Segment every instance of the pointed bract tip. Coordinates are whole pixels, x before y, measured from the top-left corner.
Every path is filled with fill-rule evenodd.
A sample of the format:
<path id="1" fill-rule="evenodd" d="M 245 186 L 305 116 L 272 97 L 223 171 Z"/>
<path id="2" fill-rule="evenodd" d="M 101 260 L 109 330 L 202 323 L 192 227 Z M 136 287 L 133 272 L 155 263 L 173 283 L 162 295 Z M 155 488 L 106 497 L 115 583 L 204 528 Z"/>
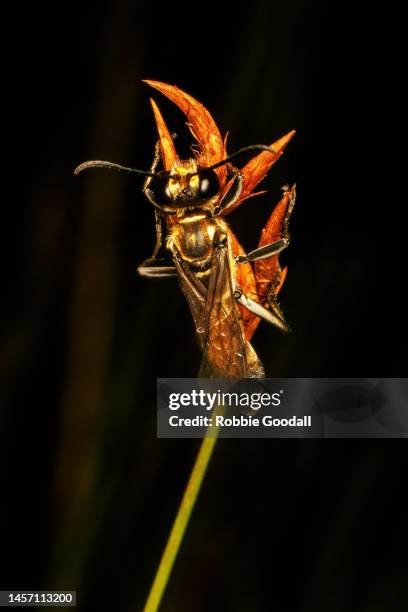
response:
<path id="1" fill-rule="evenodd" d="M 159 136 L 161 152 L 165 170 L 169 170 L 178 158 L 171 135 L 166 124 L 157 104 L 151 97 L 150 101 L 153 111 Z"/>
<path id="2" fill-rule="evenodd" d="M 274 142 L 271 146 L 277 153 L 282 152 L 286 146 L 295 134 L 297 130 L 292 130 L 287 134 L 282 137 L 278 140 Z"/>
<path id="3" fill-rule="evenodd" d="M 142 83 L 143 82 L 152 87 L 164 93 L 165 90 L 175 88 L 175 86 L 172 86 L 166 83 L 160 81 L 149 79 L 142 79 Z"/>
<path id="4" fill-rule="evenodd" d="M 149 99 L 150 103 L 154 110 L 156 110 L 160 112 L 157 104 L 153 98 L 151 96 Z"/>

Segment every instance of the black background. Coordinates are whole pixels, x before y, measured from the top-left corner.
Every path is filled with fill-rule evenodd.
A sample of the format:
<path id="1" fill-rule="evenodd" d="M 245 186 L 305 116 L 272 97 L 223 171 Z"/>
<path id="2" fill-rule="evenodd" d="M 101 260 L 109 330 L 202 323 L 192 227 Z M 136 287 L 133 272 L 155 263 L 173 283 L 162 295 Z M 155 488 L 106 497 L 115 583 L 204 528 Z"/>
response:
<path id="1" fill-rule="evenodd" d="M 290 271 L 279 300 L 294 331 L 286 337 L 262 323 L 252 341 L 270 376 L 403 376 L 406 372 L 405 243 L 403 239 L 404 175 L 398 170 L 404 114 L 400 96 L 398 14 L 367 4 L 253 0 L 249 5 L 133 2 L 120 1 L 23 6 L 5 24 L 11 35 L 5 56 L 4 98 L 11 106 L 1 119 L 12 134 L 4 166 L 1 391 L 2 537 L 2 589 L 76 588 L 82 610 L 141 610 L 197 447 L 197 441 L 155 439 L 155 377 L 195 376 L 200 364 L 190 314 L 174 280 L 150 281 L 136 276 L 136 265 L 150 254 L 154 243 L 153 213 L 134 177 L 99 171 L 73 178 L 72 169 L 84 159 L 101 158 L 145 169 L 150 165 L 156 134 L 148 98 L 153 94 L 186 156 L 189 142 L 179 111 L 140 80 L 146 77 L 178 85 L 206 105 L 223 133 L 229 130 L 229 150 L 256 142 L 272 142 L 293 128 L 298 132 L 264 183 L 269 193 L 242 206 L 229 221 L 246 249 L 253 248 L 284 183 L 297 181 L 298 200 L 291 224 L 292 244 L 282 258 Z M 406 449 L 402 440 L 336 440 L 220 440 L 163 603 L 163 610 L 394 611 L 406 609 L 405 562 L 407 540 L 405 499 Z"/>

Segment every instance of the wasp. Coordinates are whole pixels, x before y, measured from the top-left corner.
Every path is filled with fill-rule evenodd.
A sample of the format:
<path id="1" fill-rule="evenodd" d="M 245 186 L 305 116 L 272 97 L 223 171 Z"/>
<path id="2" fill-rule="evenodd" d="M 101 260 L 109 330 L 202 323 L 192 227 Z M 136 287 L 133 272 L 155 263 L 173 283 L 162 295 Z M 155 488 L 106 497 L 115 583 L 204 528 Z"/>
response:
<path id="1" fill-rule="evenodd" d="M 152 278 L 176 277 L 190 308 L 202 356 L 198 377 L 242 378 L 263 377 L 265 370 L 250 341 L 261 318 L 286 332 L 289 328 L 277 300 L 277 296 L 286 276 L 287 268 L 282 269 L 278 260 L 279 255 L 289 244 L 288 224 L 295 202 L 295 185 L 283 187 L 283 194 L 262 232 L 258 247 L 246 254 L 224 219 L 245 200 L 265 192 L 254 192 L 255 188 L 280 156 L 295 132 L 290 132 L 271 145 L 250 145 L 228 156 L 226 152 L 226 142 L 209 112 L 199 101 L 177 87 L 149 79 L 146 83 L 163 94 L 177 105 L 186 116 L 187 124 L 196 143 L 192 148 L 193 155 L 188 159 L 179 159 L 173 138 L 155 101 L 151 99 L 158 135 L 153 162 L 149 171 L 138 170 L 110 162 L 97 160 L 85 162 L 75 169 L 75 175 L 88 168 L 108 168 L 145 176 L 143 193 L 155 210 L 156 243 L 152 255 L 137 268 L 141 276 Z M 258 153 L 240 169 L 231 162 L 249 151 Z"/>

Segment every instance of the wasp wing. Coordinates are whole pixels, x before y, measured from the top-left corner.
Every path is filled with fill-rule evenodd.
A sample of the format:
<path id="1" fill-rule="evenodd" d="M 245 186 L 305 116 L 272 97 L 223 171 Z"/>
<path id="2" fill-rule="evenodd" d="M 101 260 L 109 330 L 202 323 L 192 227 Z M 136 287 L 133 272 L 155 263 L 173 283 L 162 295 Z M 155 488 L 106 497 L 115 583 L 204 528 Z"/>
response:
<path id="1" fill-rule="evenodd" d="M 239 318 L 239 312 L 233 293 L 233 284 L 230 266 L 229 245 L 226 234 L 216 233 L 214 240 L 214 248 L 211 265 L 211 271 L 207 285 L 193 273 L 187 264 L 179 259 L 175 258 L 175 264 L 179 273 L 179 279 L 180 285 L 189 305 L 194 321 L 199 342 L 203 353 L 201 365 L 198 377 L 207 378 L 237 378 L 260 377 L 264 375 L 262 365 L 248 341 L 244 337 Z"/>
<path id="2" fill-rule="evenodd" d="M 187 263 L 177 256 L 176 255 L 173 259 L 178 275 L 179 284 L 189 306 L 194 322 L 199 342 L 200 342 L 200 349 L 203 345 L 203 336 L 199 329 L 201 323 L 203 310 L 205 309 L 207 288 L 204 284 L 190 269 Z"/>

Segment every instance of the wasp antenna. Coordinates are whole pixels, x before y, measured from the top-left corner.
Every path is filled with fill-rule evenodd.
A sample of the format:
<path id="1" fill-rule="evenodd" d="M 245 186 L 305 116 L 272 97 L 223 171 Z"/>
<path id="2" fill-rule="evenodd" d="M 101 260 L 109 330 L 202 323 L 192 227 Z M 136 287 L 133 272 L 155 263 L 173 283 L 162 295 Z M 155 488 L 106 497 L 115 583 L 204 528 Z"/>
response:
<path id="1" fill-rule="evenodd" d="M 156 177 L 160 174 L 151 172 L 145 171 L 123 166 L 112 162 L 97 160 L 91 160 L 93 161 L 88 161 L 81 164 L 74 169 L 74 175 L 77 175 L 83 171 L 92 168 L 99 168 L 112 169 L 129 173 L 133 173 L 145 176 Z"/>
<path id="2" fill-rule="evenodd" d="M 279 153 L 270 146 L 261 144 L 257 144 L 255 145 L 250 145 L 246 147 L 240 149 L 229 156 L 223 160 L 214 164 L 207 168 L 202 170 L 209 170 L 217 168 L 228 163 L 235 158 L 243 153 L 250 151 L 257 150 L 267 151 L 276 155 Z"/>

